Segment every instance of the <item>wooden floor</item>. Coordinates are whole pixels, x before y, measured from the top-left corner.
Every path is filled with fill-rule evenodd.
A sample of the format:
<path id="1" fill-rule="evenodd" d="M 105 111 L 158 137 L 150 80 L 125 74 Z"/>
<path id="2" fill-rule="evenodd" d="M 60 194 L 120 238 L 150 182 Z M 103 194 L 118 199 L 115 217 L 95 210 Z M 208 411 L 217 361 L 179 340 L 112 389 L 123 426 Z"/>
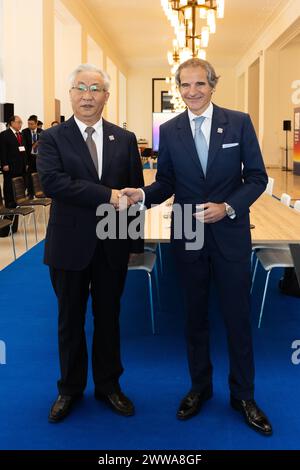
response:
<path id="1" fill-rule="evenodd" d="M 274 195 L 280 198 L 282 193 L 286 193 L 290 195 L 292 199 L 292 204 L 296 200 L 300 200 L 300 175 L 294 175 L 292 171 L 284 171 L 279 169 L 275 169 L 267 168 L 268 177 L 269 176 L 275 179 L 273 191 Z"/>

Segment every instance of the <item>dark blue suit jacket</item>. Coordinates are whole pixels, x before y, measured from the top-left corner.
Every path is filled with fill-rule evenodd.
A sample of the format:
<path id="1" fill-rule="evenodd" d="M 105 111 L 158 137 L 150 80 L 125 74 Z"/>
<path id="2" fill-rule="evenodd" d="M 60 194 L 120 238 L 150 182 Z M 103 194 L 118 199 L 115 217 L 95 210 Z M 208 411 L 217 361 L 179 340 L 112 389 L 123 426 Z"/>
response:
<path id="1" fill-rule="evenodd" d="M 213 236 L 220 250 L 225 258 L 235 261 L 244 260 L 250 255 L 251 247 L 251 242 L 249 218 L 249 208 L 265 189 L 267 182 L 267 177 L 260 149 L 254 129 L 248 114 L 225 109 L 214 105 L 206 177 L 203 173 L 194 142 L 187 111 L 164 124 L 160 128 L 160 143 L 156 181 L 150 186 L 143 188 L 146 196 L 145 203 L 147 207 L 161 202 L 175 193 L 175 202 L 181 205 L 188 204 L 194 205 L 206 202 L 222 203 L 226 202 L 235 209 L 237 217 L 233 220 L 227 217 L 218 222 L 205 227 L 205 236 Z M 186 239 L 173 240 L 179 257 L 184 261 L 192 261 L 199 255 L 199 251 L 186 251 L 185 246 Z"/>
<path id="2" fill-rule="evenodd" d="M 42 132 L 39 141 L 39 154 L 37 160 L 37 168 L 45 194 L 53 199 L 45 246 L 45 263 L 58 269 L 73 270 L 81 270 L 88 266 L 94 253 L 97 242 L 96 229 L 97 222 L 96 209 L 101 203 L 109 203 L 111 195 L 111 189 L 121 189 L 128 186 L 139 186 L 144 184 L 142 168 L 135 135 L 115 125 L 103 120 L 103 167 L 102 176 L 100 182 L 87 146 L 73 117 L 64 123 Z M 105 253 L 111 266 L 117 268 L 127 264 L 129 252 L 136 252 L 143 251 L 143 240 L 132 241 L 128 239 L 120 240 L 108 239 L 103 241 Z"/>

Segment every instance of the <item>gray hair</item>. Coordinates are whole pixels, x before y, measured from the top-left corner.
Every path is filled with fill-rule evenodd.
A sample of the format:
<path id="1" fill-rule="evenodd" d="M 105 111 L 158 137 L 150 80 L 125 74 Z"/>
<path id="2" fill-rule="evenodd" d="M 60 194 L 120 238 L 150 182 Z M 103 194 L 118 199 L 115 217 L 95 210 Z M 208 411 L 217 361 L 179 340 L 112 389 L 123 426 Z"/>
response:
<path id="1" fill-rule="evenodd" d="M 202 59 L 196 58 L 192 58 L 180 64 L 175 74 L 175 81 L 178 87 L 179 85 L 180 87 L 180 74 L 182 70 L 182 69 L 190 67 L 201 67 L 206 70 L 207 74 L 207 78 L 209 85 L 213 88 L 215 88 L 217 84 L 220 77 L 221 76 L 217 76 L 215 71 L 212 65 L 207 61 Z"/>
<path id="2" fill-rule="evenodd" d="M 69 78 L 71 86 L 73 86 L 76 78 L 79 73 L 82 72 L 94 72 L 99 74 L 103 80 L 104 82 L 105 91 L 108 91 L 110 87 L 110 83 L 111 81 L 110 77 L 107 73 L 93 65 L 89 64 L 81 64 L 71 73 Z"/>

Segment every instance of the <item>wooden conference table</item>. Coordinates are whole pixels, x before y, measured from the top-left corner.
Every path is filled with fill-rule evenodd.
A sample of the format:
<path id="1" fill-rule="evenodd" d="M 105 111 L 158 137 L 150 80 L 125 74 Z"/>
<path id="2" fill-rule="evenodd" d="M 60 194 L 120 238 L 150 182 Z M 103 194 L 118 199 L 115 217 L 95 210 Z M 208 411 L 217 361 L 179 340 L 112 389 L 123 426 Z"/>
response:
<path id="1" fill-rule="evenodd" d="M 259 243 L 268 244 L 277 243 L 290 244 L 291 251 L 297 272 L 300 278 L 300 213 L 284 205 L 275 198 L 264 193 L 250 208 L 250 222 L 255 226 L 251 230 L 252 242 L 256 244 Z M 170 216 L 172 208 L 169 201 L 147 211 L 146 210 L 145 233 L 145 241 L 167 243 L 170 241 Z M 156 170 L 144 170 L 145 185 L 151 184 L 155 179 Z"/>

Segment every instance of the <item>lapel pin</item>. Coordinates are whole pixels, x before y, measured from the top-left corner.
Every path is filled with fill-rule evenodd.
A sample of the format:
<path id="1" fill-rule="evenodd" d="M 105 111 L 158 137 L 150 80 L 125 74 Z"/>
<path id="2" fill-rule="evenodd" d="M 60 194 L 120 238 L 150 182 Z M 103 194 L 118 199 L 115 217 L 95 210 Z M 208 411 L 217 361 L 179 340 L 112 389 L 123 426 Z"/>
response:
<path id="1" fill-rule="evenodd" d="M 109 139 L 110 141 L 114 141 L 115 140 L 114 135 L 109 135 Z"/>
<path id="2" fill-rule="evenodd" d="M 218 133 L 222 134 L 223 132 L 223 128 L 219 128 L 217 129 L 217 133 Z"/>

